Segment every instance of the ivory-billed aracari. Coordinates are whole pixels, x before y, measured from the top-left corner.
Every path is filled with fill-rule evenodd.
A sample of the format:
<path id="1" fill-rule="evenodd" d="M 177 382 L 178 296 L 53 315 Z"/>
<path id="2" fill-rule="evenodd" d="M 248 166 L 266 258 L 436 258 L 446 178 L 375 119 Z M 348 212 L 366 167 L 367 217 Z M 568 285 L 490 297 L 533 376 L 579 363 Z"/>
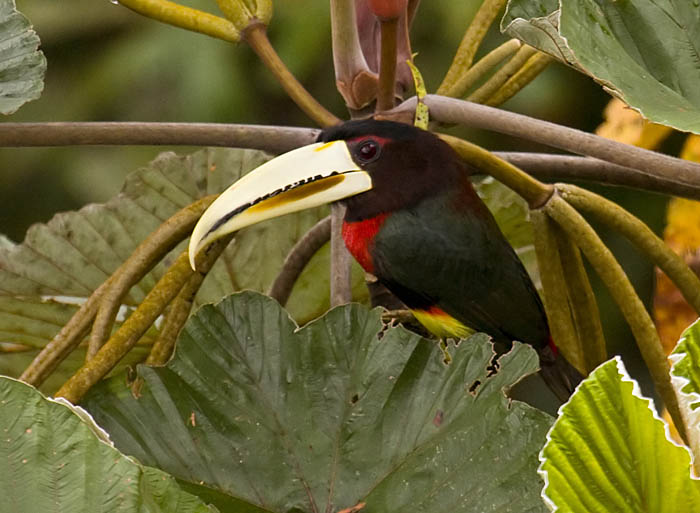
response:
<path id="1" fill-rule="evenodd" d="M 385 121 L 364 120 L 348 122 L 323 130 L 316 143 L 286 153 L 253 170 L 222 193 L 203 215 L 195 228 L 190 241 L 189 252 L 192 265 L 197 252 L 219 237 L 263 220 L 339 200 L 347 206 L 342 233 L 347 248 L 364 269 L 373 275 L 411 309 L 417 318 L 428 330 L 441 337 L 464 337 L 472 330 L 488 333 L 496 342 L 508 346 L 515 340 L 532 345 L 540 355 L 543 378 L 560 399 L 568 397 L 580 376 L 557 352 L 551 340 L 547 321 L 539 295 L 522 264 L 500 231 L 491 213 L 475 192 L 469 177 L 469 169 L 447 144 L 431 133 L 405 124 Z"/>

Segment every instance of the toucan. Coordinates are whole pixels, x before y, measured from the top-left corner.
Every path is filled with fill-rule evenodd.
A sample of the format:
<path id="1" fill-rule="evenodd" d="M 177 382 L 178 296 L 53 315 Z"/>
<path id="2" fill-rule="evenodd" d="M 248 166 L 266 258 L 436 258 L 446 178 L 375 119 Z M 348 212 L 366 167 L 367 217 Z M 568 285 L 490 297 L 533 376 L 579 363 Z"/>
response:
<path id="1" fill-rule="evenodd" d="M 463 338 L 474 331 L 487 333 L 499 346 L 507 348 L 515 341 L 530 344 L 539 352 L 543 379 L 562 401 L 568 397 L 581 377 L 555 348 L 539 294 L 516 253 L 506 240 L 489 210 L 476 193 L 470 178 L 474 171 L 464 163 L 450 146 L 431 132 L 402 123 L 369 119 L 346 122 L 323 130 L 316 143 L 293 150 L 269 161 L 247 174 L 223 192 L 205 212 L 195 227 L 190 240 L 189 255 L 193 268 L 196 254 L 219 237 L 255 223 L 289 213 L 337 201 L 345 204 L 346 212 L 342 227 L 342 236 L 349 251 L 365 270 L 373 275 L 408 307 L 428 330 L 439 337 Z"/>

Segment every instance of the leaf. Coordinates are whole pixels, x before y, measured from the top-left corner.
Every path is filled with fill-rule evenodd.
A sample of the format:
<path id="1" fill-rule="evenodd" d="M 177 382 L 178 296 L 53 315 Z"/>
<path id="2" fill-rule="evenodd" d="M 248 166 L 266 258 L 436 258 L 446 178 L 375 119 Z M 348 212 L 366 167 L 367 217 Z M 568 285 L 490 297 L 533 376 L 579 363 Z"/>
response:
<path id="1" fill-rule="evenodd" d="M 44 87 L 43 80 L 46 68 L 46 60 L 42 52 L 38 50 L 40 42 L 30 23 L 16 8 L 14 0 L 0 0 L 0 112 L 4 114 L 11 114 L 26 102 L 39 98 Z"/>
<path id="2" fill-rule="evenodd" d="M 510 0 L 500 24 L 501 31 L 511 36 L 519 39 L 564 62 L 573 63 L 575 59 L 567 43 L 559 33 L 559 0 Z"/>
<path id="3" fill-rule="evenodd" d="M 121 193 L 104 205 L 89 205 L 78 211 L 58 214 L 49 223 L 31 226 L 22 244 L 14 244 L 5 238 L 0 245 L 0 344 L 26 344 L 28 351 L 24 363 L 50 340 L 67 321 L 75 310 L 131 253 L 140 242 L 174 213 L 197 199 L 223 190 L 238 178 L 270 158 L 260 151 L 233 149 L 205 149 L 188 156 L 164 153 L 148 166 L 133 173 L 128 177 Z M 323 209 L 315 209 L 272 220 L 241 230 L 205 281 L 196 299 L 198 304 L 217 301 L 237 289 L 266 290 L 278 272 L 289 250 L 310 227 L 328 212 Z M 299 303 L 294 305 L 295 316 L 304 321 L 319 313 L 318 306 L 328 295 L 328 287 L 317 280 L 307 280 L 295 289 L 298 299 L 308 301 L 309 308 Z M 125 301 L 125 308 L 136 306 L 165 271 L 177 253 L 186 249 L 186 240 L 133 287 Z M 9 369 L 0 361 L 4 371 L 17 376 L 25 366 Z M 71 365 L 59 370 L 62 375 L 71 374 L 75 367 Z M 362 283 L 362 275 L 355 274 L 356 284 Z"/>
<path id="4" fill-rule="evenodd" d="M 238 511 L 243 504 L 268 511 L 338 511 L 366 501 L 366 511 L 505 512 L 545 511 L 537 491 L 536 456 L 551 421 L 547 415 L 522 403 L 508 401 L 501 391 L 537 368 L 537 355 L 530 347 L 519 344 L 501 359 L 498 373 L 486 376 L 493 349 L 484 334 L 475 336 L 450 349 L 452 363 L 446 366 L 439 346 L 400 327 L 383 327 L 378 309 L 370 311 L 359 305 L 345 305 L 299 329 L 274 300 L 248 291 L 227 298 L 216 306 L 206 305 L 189 320 L 178 341 L 176 354 L 165 368 L 138 367 L 145 382 L 137 399 L 121 379 L 111 379 L 90 390 L 85 406 L 110 433 L 119 448 L 143 462 L 169 471 L 191 491 L 211 499 L 222 510 Z"/>
<path id="5" fill-rule="evenodd" d="M 700 10 L 695 3 L 684 0 L 636 0 L 632 2 L 611 2 L 599 0 L 573 0 L 562 2 L 561 10 L 556 0 L 541 1 L 531 5 L 523 0 L 514 0 L 510 4 L 501 26 L 505 31 L 583 71 L 600 83 L 613 94 L 654 122 L 686 131 L 700 132 L 700 63 L 698 42 L 700 38 Z"/>
<path id="6" fill-rule="evenodd" d="M 671 364 L 671 381 L 677 396 L 681 411 L 687 430 L 690 446 L 697 462 L 700 454 L 700 325 L 696 320 L 683 334 L 677 345 L 669 357 Z"/>
<path id="7" fill-rule="evenodd" d="M 143 466 L 119 453 L 109 441 L 107 434 L 96 425 L 85 411 L 64 401 L 47 399 L 30 386 L 6 377 L 0 377 L 0 491 L 3 503 L 3 511 L 30 512 L 34 511 L 95 512 L 215 512 L 196 497 L 181 490 L 173 478 L 159 470 Z"/>
<path id="8" fill-rule="evenodd" d="M 540 473 L 545 480 L 543 495 L 551 510 L 572 513 L 620 513 L 697 511 L 700 506 L 700 482 L 691 478 L 691 463 L 689 451 L 670 441 L 668 426 L 656 414 L 649 399 L 642 397 L 637 383 L 630 378 L 620 359 L 617 357 L 599 366 L 581 383 L 568 402 L 561 407 L 559 416 L 547 436 L 547 442 L 540 455 Z"/>

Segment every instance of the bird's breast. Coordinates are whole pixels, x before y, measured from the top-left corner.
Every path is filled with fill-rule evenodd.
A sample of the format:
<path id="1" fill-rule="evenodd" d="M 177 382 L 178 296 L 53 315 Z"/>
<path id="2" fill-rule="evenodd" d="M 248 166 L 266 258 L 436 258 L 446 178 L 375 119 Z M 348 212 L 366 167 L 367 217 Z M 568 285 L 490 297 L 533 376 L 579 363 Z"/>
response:
<path id="1" fill-rule="evenodd" d="M 359 221 L 351 222 L 344 222 L 342 226 L 342 235 L 346 246 L 352 255 L 365 270 L 370 273 L 374 273 L 374 266 L 370 251 L 375 237 L 389 214 L 385 213 L 377 216 Z"/>

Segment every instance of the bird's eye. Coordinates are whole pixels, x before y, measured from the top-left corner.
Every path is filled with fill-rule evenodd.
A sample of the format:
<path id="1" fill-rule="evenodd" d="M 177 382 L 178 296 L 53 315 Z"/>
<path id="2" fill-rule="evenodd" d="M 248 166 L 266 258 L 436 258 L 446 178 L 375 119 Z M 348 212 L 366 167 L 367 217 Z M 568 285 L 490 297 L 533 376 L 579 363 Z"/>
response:
<path id="1" fill-rule="evenodd" d="M 376 141 L 370 139 L 362 142 L 359 145 L 356 152 L 359 158 L 363 163 L 367 163 L 375 160 L 378 156 L 380 151 L 380 147 Z"/>

